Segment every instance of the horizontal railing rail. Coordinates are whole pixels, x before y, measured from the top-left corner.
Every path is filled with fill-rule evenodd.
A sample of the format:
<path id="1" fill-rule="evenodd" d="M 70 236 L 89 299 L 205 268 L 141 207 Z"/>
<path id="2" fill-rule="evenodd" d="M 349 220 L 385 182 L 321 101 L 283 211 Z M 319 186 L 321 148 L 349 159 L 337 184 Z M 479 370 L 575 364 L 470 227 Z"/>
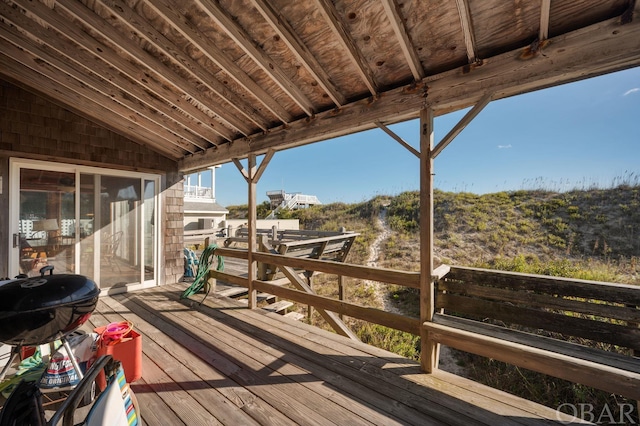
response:
<path id="1" fill-rule="evenodd" d="M 363 306 L 349 302 L 287 288 L 266 281 L 252 280 L 254 290 L 262 291 L 298 303 L 309 305 L 316 309 L 321 309 L 395 329 L 419 335 L 420 331 L 420 323 L 418 319 L 385 311 L 381 309 Z M 252 257 L 255 261 L 280 267 L 311 271 L 404 286 L 414 288 L 419 288 L 419 273 L 380 268 L 376 268 L 333 261 L 300 258 L 267 253 L 253 252 Z M 247 278 L 218 271 L 212 269 L 208 272 L 210 277 L 248 288 L 250 283 Z M 248 251 L 239 249 L 219 248 L 215 250 L 215 255 L 226 256 L 241 259 L 248 259 Z"/>

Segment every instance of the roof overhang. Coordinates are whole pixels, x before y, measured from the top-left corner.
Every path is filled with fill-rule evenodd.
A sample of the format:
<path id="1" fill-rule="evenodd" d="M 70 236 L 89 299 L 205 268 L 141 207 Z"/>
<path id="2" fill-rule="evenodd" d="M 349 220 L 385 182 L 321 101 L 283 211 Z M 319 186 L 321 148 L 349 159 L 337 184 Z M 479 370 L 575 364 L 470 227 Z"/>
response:
<path id="1" fill-rule="evenodd" d="M 84 0 L 8 0 L 0 3 L 0 76 L 53 101 L 140 144 L 145 145 L 178 162 L 181 171 L 189 172 L 253 155 L 259 155 L 416 118 L 425 106 L 433 109 L 435 116 L 468 107 L 488 96 L 495 100 L 640 65 L 640 2 L 630 0 L 542 0 L 538 2 L 513 2 L 501 0 L 458 0 L 450 3 L 431 0 L 322 0 L 300 1 L 278 0 L 197 0 L 186 2 L 167 0 Z"/>

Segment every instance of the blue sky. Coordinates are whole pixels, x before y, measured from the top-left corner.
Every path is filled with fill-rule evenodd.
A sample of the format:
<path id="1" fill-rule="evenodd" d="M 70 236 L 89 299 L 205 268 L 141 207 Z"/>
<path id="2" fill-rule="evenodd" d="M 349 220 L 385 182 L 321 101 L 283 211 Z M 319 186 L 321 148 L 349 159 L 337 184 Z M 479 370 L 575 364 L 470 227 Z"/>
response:
<path id="1" fill-rule="evenodd" d="M 491 102 L 475 119 L 435 160 L 435 187 L 442 190 L 457 192 L 464 191 L 479 194 L 526 189 L 564 190 L 614 186 L 621 180 L 638 183 L 640 178 L 640 67 L 620 72 L 506 99 Z M 369 131 L 278 152 L 274 156 L 257 186 L 258 203 L 268 200 L 265 192 L 279 189 L 317 196 L 324 203 L 340 202 L 353 203 L 364 201 L 378 195 L 395 195 L 401 192 L 419 189 L 419 162 L 415 156 L 379 129 Z M 219 204 L 226 206 L 247 203 L 247 186 L 234 164 L 230 163 L 216 169 L 216 197 Z M 440 141 L 468 110 L 464 110 L 435 118 L 435 141 Z M 419 127 L 417 119 L 390 128 L 417 149 L 419 144 Z"/>

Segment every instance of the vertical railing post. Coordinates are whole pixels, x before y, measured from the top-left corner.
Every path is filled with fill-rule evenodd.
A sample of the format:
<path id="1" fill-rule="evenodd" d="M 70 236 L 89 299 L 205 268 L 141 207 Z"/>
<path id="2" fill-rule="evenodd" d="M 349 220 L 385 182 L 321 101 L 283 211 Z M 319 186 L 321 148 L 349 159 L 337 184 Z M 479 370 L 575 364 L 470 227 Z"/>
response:
<path id="1" fill-rule="evenodd" d="M 434 116 L 433 109 L 428 106 L 420 112 L 420 319 L 422 323 L 432 320 L 434 312 L 433 252 L 433 160 L 432 153 L 434 141 Z M 421 367 L 425 372 L 430 373 L 436 370 L 438 366 L 438 345 L 430 340 L 427 331 L 421 328 Z"/>
<path id="2" fill-rule="evenodd" d="M 338 275 L 338 294 L 340 302 L 345 300 L 344 282 L 344 278 L 342 275 Z M 339 314 L 340 319 L 342 320 L 343 318 L 343 314 Z"/>

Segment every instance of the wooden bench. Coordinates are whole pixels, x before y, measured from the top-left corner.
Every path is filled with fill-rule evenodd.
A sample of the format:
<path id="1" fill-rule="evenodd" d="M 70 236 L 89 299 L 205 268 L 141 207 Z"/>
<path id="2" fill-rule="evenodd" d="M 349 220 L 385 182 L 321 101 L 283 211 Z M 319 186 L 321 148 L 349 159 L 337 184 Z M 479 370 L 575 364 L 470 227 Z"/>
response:
<path id="1" fill-rule="evenodd" d="M 261 244 L 260 251 L 267 251 L 274 250 L 279 254 L 292 257 L 297 257 L 344 262 L 356 238 L 360 234 L 343 230 L 339 231 L 318 231 L 292 230 L 260 229 L 256 231 L 257 241 Z M 258 279 L 270 281 L 275 278 L 278 269 L 273 266 L 258 263 Z M 239 228 L 235 233 L 235 237 L 230 237 L 225 240 L 224 246 L 228 247 L 234 243 L 248 243 L 248 228 Z M 270 246 L 269 250 L 265 250 L 265 242 Z"/>
<path id="2" fill-rule="evenodd" d="M 354 233 L 342 234 L 294 241 L 284 242 L 280 242 L 272 248 L 278 253 L 284 256 L 336 261 L 339 262 L 344 262 L 356 238 L 360 234 Z M 278 269 L 272 265 L 267 265 L 258 263 L 258 277 L 262 280 L 274 280 Z M 265 247 L 264 240 L 260 241 L 261 251 L 270 252 Z M 309 275 L 313 272 L 310 271 L 304 271 Z"/>
<path id="3" fill-rule="evenodd" d="M 469 268 L 451 267 L 448 273 L 436 281 L 435 307 L 437 312 L 432 321 L 423 324 L 431 341 L 570 381 L 624 396 L 636 400 L 640 399 L 640 286 L 616 284 Z M 613 345 L 626 349 L 627 355 L 601 349 Z M 587 340 L 598 344 L 585 346 Z"/>

